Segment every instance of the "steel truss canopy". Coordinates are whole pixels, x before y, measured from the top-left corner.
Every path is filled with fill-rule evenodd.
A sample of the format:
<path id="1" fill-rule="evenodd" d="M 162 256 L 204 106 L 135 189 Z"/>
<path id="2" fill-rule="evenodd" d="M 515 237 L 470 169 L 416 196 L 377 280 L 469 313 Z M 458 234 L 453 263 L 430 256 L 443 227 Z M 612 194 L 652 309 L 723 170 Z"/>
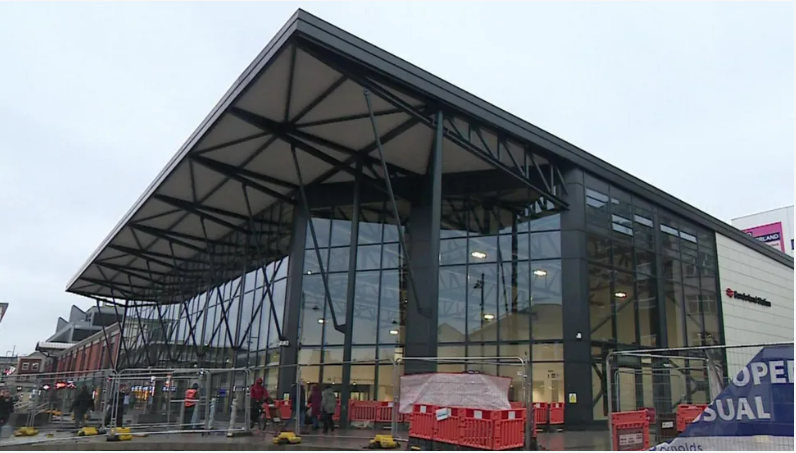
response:
<path id="1" fill-rule="evenodd" d="M 443 120 L 443 176 L 499 173 L 506 190 L 526 190 L 542 209 L 566 210 L 560 165 L 603 166 L 614 175 L 622 172 L 567 143 L 330 24 L 299 9 L 244 72 L 72 280 L 66 290 L 91 297 L 170 303 L 176 303 L 240 275 L 242 265 L 273 261 L 287 255 L 291 224 L 283 220 L 300 200 L 299 187 L 317 188 L 353 181 L 357 166 L 361 164 L 363 189 L 384 193 L 386 176 L 399 188 L 426 173 L 439 111 Z M 377 132 L 390 175 L 385 176 L 378 153 Z M 642 184 L 641 195 L 654 189 L 623 173 L 630 182 Z M 222 248 L 224 265 L 212 262 Z M 366 90 L 372 105 L 366 103 Z"/>

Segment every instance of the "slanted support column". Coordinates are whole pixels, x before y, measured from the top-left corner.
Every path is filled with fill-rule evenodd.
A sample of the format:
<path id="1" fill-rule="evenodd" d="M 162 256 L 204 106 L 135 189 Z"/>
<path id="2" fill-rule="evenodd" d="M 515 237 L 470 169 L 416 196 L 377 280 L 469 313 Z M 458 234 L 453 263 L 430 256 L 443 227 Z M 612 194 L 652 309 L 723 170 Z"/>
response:
<path id="1" fill-rule="evenodd" d="M 359 159 L 356 166 L 356 173 L 353 194 L 350 247 L 349 252 L 349 261 L 347 295 L 346 299 L 345 334 L 343 358 L 344 362 L 342 380 L 343 386 L 340 398 L 341 409 L 340 424 L 342 428 L 348 428 L 348 402 L 350 397 L 351 377 L 351 364 L 353 336 L 354 308 L 354 301 L 356 293 L 356 280 L 357 258 L 358 239 L 361 197 L 360 196 L 362 168 L 362 163 Z"/>
<path id="2" fill-rule="evenodd" d="M 308 219 L 303 208 L 297 206 L 293 214 L 293 223 L 288 266 L 288 274 L 286 284 L 286 294 L 282 330 L 284 338 L 288 341 L 288 345 L 281 348 L 280 359 L 280 367 L 278 382 L 278 394 L 274 399 L 281 399 L 284 394 L 289 392 L 290 386 L 296 382 L 296 365 L 298 357 L 299 345 L 299 333 L 302 305 L 302 282 L 304 271 L 305 244 Z"/>
<path id="3" fill-rule="evenodd" d="M 562 273 L 564 280 L 562 295 L 564 351 L 565 424 L 572 427 L 587 425 L 593 420 L 592 401 L 592 371 L 591 367 L 590 326 L 588 299 L 588 272 L 585 227 L 585 192 L 583 171 L 577 168 L 564 171 L 563 177 L 566 188 L 564 197 L 570 209 L 561 212 Z M 576 403 L 569 403 L 569 394 L 576 394 Z"/>
<path id="4" fill-rule="evenodd" d="M 435 121 L 435 138 L 429 160 L 427 173 L 421 194 L 411 208 L 410 221 L 409 255 L 412 259 L 406 264 L 412 267 L 413 281 L 407 281 L 408 285 L 416 285 L 407 292 L 408 296 L 407 319 L 405 329 L 405 357 L 437 357 L 437 327 L 439 283 L 440 224 L 442 193 L 443 113 L 438 111 Z M 409 374 L 436 371 L 436 364 L 408 360 L 405 365 L 405 373 Z"/>

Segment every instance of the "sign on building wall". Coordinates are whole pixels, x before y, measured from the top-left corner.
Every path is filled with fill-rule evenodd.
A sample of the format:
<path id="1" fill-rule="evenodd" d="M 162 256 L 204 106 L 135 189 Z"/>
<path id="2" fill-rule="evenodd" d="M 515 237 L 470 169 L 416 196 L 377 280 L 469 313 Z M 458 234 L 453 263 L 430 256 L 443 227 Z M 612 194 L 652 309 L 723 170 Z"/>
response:
<path id="1" fill-rule="evenodd" d="M 2 322 L 2 320 L 4 317 L 5 313 L 7 310 L 9 304 L 7 303 L 0 303 L 0 322 Z"/>
<path id="2" fill-rule="evenodd" d="M 781 221 L 769 224 L 745 229 L 743 231 L 756 239 L 780 250 L 785 253 L 785 247 L 783 235 L 783 230 Z"/>

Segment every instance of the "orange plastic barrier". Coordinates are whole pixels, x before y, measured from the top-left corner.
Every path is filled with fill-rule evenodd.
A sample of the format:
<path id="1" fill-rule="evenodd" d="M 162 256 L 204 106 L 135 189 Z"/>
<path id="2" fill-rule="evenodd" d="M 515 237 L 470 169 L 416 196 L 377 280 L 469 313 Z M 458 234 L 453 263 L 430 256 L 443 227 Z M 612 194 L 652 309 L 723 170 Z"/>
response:
<path id="1" fill-rule="evenodd" d="M 681 404 L 677 406 L 676 417 L 677 431 L 681 432 L 685 430 L 688 424 L 692 422 L 703 412 L 707 405 L 703 404 Z"/>
<path id="2" fill-rule="evenodd" d="M 435 416 L 436 407 L 428 405 L 414 405 L 410 423 L 409 436 L 421 439 L 431 440 L 434 436 L 434 425 L 436 421 L 436 414 Z"/>
<path id="3" fill-rule="evenodd" d="M 445 420 L 436 420 L 436 413 L 434 420 L 434 440 L 437 441 L 455 445 L 459 444 L 462 429 L 461 423 L 462 419 L 461 415 L 464 409 L 456 408 L 450 408 L 450 414 Z"/>
<path id="4" fill-rule="evenodd" d="M 285 419 L 289 419 L 291 415 L 291 409 L 289 401 L 283 400 L 274 400 L 274 405 L 279 411 L 280 416 L 283 420 Z M 270 420 L 271 416 L 270 412 L 267 408 L 267 404 L 263 404 L 263 408 L 266 418 Z"/>
<path id="5" fill-rule="evenodd" d="M 376 411 L 376 417 L 374 420 L 375 422 L 384 423 L 388 423 L 392 421 L 393 409 L 393 402 L 388 402 L 383 401 L 377 402 Z"/>
<path id="6" fill-rule="evenodd" d="M 534 420 L 537 426 L 540 425 L 546 425 L 548 422 L 548 410 L 549 408 L 548 403 L 540 402 L 533 403 L 534 413 Z"/>
<path id="7" fill-rule="evenodd" d="M 549 408 L 549 425 L 560 425 L 564 424 L 564 403 L 550 403 Z"/>
<path id="8" fill-rule="evenodd" d="M 291 406 L 290 401 L 285 400 L 281 400 L 279 408 L 280 408 L 280 414 L 283 420 L 286 420 L 291 418 L 292 414 L 292 410 Z"/>
<path id="9" fill-rule="evenodd" d="M 374 401 L 365 401 L 351 400 L 349 403 L 349 421 L 368 421 L 372 422 L 377 420 L 377 413 L 380 406 L 380 402 Z"/>
<path id="10" fill-rule="evenodd" d="M 503 411 L 482 411 L 466 409 L 465 416 L 461 422 L 460 439 L 457 445 L 484 450 L 504 450 L 524 447 L 525 419 L 519 416 L 518 411 L 511 410 Z M 478 415 L 485 415 L 491 418 L 478 418 Z"/>
<path id="11" fill-rule="evenodd" d="M 634 451 L 649 450 L 650 446 L 648 412 L 645 410 L 620 412 L 611 414 L 613 443 L 615 451 Z"/>

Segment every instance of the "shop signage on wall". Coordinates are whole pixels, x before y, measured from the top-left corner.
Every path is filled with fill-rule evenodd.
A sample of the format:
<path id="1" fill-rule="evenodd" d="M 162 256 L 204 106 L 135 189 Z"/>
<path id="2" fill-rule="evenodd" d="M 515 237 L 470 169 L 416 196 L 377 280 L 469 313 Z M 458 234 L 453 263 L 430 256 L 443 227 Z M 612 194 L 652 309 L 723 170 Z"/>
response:
<path id="1" fill-rule="evenodd" d="M 747 234 L 768 245 L 780 249 L 783 253 L 785 250 L 785 246 L 783 238 L 783 231 L 781 222 L 774 223 L 750 228 L 742 230 Z"/>
<path id="2" fill-rule="evenodd" d="M 726 294 L 728 297 L 738 299 L 757 304 L 768 307 L 770 307 L 773 305 L 767 299 L 743 293 L 727 288 L 726 290 Z"/>

